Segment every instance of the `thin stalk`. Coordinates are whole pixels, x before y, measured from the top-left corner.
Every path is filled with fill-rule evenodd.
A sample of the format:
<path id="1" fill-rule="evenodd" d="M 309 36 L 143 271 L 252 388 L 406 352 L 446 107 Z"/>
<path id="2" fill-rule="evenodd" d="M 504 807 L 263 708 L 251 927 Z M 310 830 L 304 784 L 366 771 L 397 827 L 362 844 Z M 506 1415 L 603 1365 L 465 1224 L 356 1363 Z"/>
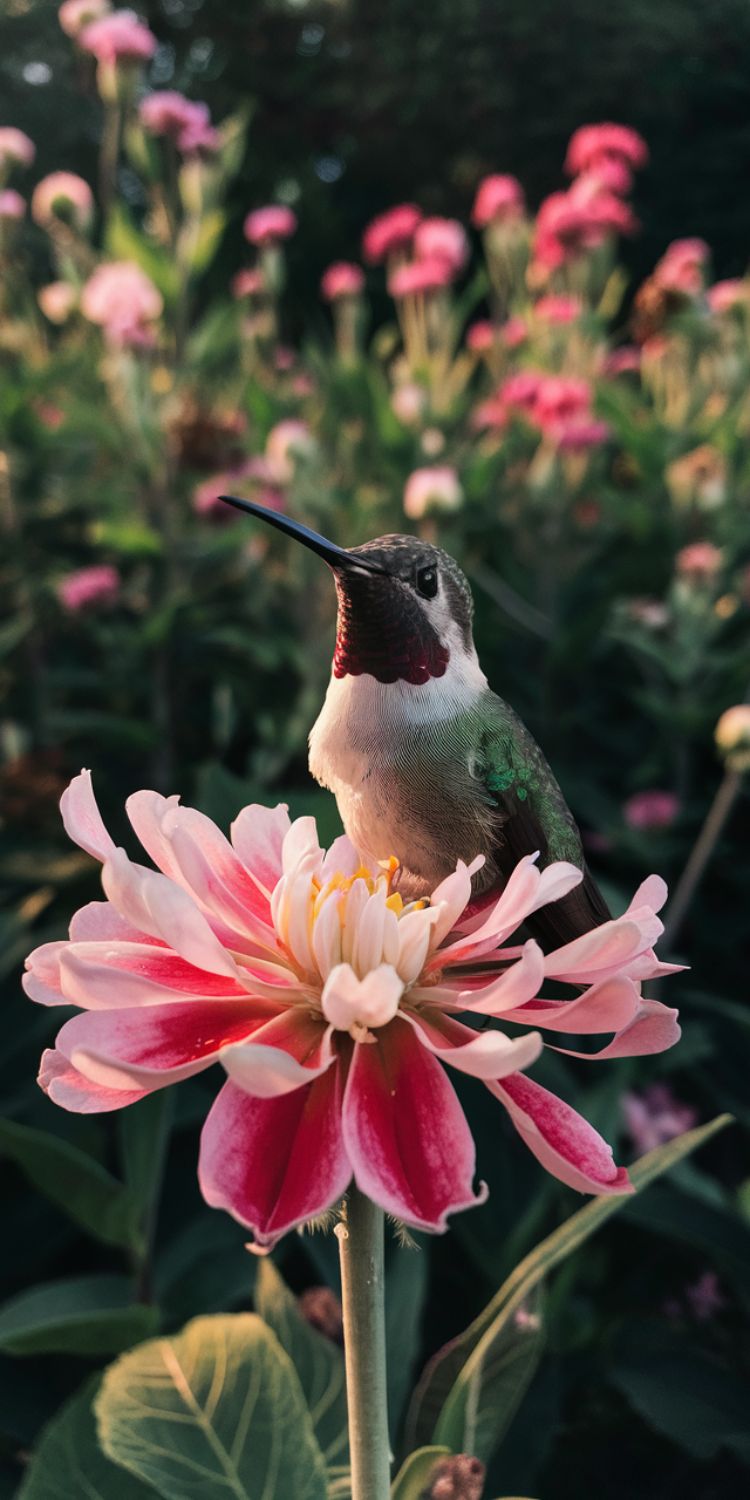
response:
<path id="1" fill-rule="evenodd" d="M 345 1202 L 342 1221 L 336 1228 L 340 1255 L 351 1475 L 351 1500 L 387 1500 L 390 1492 L 390 1454 L 387 1415 L 384 1285 L 384 1213 L 353 1185 Z"/>
<path id="2" fill-rule="evenodd" d="M 720 785 L 702 828 L 678 883 L 666 914 L 664 938 L 665 951 L 668 944 L 673 947 L 706 868 L 714 852 L 716 845 L 742 785 L 742 773 L 728 768 Z"/>

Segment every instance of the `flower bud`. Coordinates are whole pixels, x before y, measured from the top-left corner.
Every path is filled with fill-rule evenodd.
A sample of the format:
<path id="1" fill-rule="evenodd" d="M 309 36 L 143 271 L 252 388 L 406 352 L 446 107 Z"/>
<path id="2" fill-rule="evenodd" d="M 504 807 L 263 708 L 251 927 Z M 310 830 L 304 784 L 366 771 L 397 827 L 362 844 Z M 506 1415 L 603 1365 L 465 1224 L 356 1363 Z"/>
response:
<path id="1" fill-rule="evenodd" d="M 299 1311 L 308 1323 L 325 1337 L 336 1344 L 343 1344 L 343 1314 L 340 1300 L 330 1288 L 325 1286 L 314 1286 L 302 1293 L 298 1299 Z"/>
<path id="2" fill-rule="evenodd" d="M 714 732 L 715 743 L 723 756 L 729 769 L 738 772 L 750 771 L 750 704 L 738 704 L 727 709 L 719 719 Z"/>
<path id="3" fill-rule="evenodd" d="M 434 1469 L 430 1485 L 424 1492 L 424 1500 L 481 1500 L 484 1490 L 485 1466 L 479 1459 L 465 1454 L 440 1459 Z"/>

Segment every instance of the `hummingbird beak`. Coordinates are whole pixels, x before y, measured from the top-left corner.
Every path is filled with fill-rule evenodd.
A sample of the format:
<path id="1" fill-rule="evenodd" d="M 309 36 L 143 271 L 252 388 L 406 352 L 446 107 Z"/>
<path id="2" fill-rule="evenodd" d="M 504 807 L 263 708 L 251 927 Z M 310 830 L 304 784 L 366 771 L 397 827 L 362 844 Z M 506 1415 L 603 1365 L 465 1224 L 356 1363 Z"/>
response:
<path id="1" fill-rule="evenodd" d="M 271 526 L 293 537 L 321 557 L 335 571 L 361 571 L 386 576 L 386 569 L 365 556 L 353 553 L 332 543 L 308 527 L 284 514 L 248 500 L 223 494 L 220 498 L 223 502 L 262 520 Z"/>

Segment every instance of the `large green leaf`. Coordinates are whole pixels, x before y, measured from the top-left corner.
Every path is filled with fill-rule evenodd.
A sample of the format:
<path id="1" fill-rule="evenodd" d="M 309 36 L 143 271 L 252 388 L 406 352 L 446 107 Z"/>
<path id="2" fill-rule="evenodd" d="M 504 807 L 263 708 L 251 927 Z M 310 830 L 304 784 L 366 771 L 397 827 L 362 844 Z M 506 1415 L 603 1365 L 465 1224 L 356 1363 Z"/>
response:
<path id="1" fill-rule="evenodd" d="M 532 1380 L 542 1352 L 543 1330 L 540 1290 L 536 1285 L 521 1306 L 515 1306 L 513 1311 L 499 1314 L 475 1350 L 476 1358 L 471 1362 L 465 1376 L 462 1371 L 440 1412 L 435 1431 L 435 1440 L 446 1443 L 458 1452 L 470 1452 L 486 1461 L 500 1444 Z"/>
<path id="2" fill-rule="evenodd" d="M 327 1467 L 348 1464 L 348 1435 L 344 1360 L 340 1349 L 309 1325 L 299 1312 L 296 1301 L 270 1259 L 262 1259 L 258 1265 L 254 1297 L 256 1310 L 273 1331 L 294 1365 L 310 1412 L 316 1437 Z"/>
<path id="3" fill-rule="evenodd" d="M 433 1470 L 439 1459 L 450 1455 L 450 1449 L 444 1446 L 431 1445 L 416 1450 L 407 1458 L 393 1482 L 391 1489 L 391 1500 L 421 1500 Z"/>
<path id="4" fill-rule="evenodd" d="M 608 1377 L 647 1424 L 669 1438 L 698 1459 L 708 1460 L 724 1449 L 730 1449 L 746 1463 L 750 1461 L 750 1432 L 747 1427 L 750 1408 L 750 1387 L 732 1371 L 701 1351 L 691 1351 L 689 1358 L 676 1351 L 648 1352 L 616 1367 Z"/>
<path id="5" fill-rule="evenodd" d="M 152 1486 L 167 1500 L 291 1500 L 326 1500 L 325 1469 L 295 1370 L 272 1331 L 254 1314 L 195 1318 L 179 1335 L 149 1342 L 123 1356 L 106 1371 L 95 1406 L 102 1448 L 109 1457 Z"/>
<path id="6" fill-rule="evenodd" d="M 456 1451 L 468 1451 L 489 1458 L 507 1424 L 501 1408 L 491 1418 L 492 1379 L 485 1390 L 485 1372 L 494 1375 L 496 1340 L 502 1345 L 509 1324 L 547 1274 L 631 1200 L 627 1195 L 593 1199 L 537 1246 L 518 1265 L 475 1321 L 429 1362 L 416 1389 L 408 1415 L 406 1437 L 410 1448 L 426 1441 L 445 1442 Z M 688 1132 L 642 1157 L 630 1170 L 633 1188 L 640 1191 L 730 1123 L 731 1115 L 721 1115 L 708 1124 Z"/>
<path id="7" fill-rule="evenodd" d="M 421 1338 L 421 1327 L 426 1294 L 429 1263 L 428 1256 L 422 1248 L 393 1244 L 386 1260 L 386 1338 L 389 1418 L 392 1433 L 397 1433 L 408 1396 L 413 1386 Z"/>
<path id="8" fill-rule="evenodd" d="M 17 1496 L 17 1500 L 97 1500 L 155 1500 L 156 1493 L 151 1486 L 125 1472 L 106 1457 L 99 1446 L 92 1404 L 99 1382 L 96 1376 L 74 1395 L 56 1414 L 44 1430 Z"/>
<path id="9" fill-rule="evenodd" d="M 127 1247 L 132 1244 L 136 1231 L 136 1206 L 128 1190 L 98 1163 L 85 1153 L 58 1136 L 8 1120 L 0 1122 L 0 1154 L 14 1161 L 38 1190 L 91 1235 L 107 1244 Z"/>
<path id="10" fill-rule="evenodd" d="M 132 1302 L 132 1285 L 127 1277 L 112 1275 L 93 1275 L 45 1283 L 11 1298 L 0 1307 L 0 1350 L 12 1354 L 27 1355 L 45 1352 L 63 1352 L 82 1355 L 96 1355 L 116 1353 L 154 1332 L 159 1316 L 153 1307 Z"/>

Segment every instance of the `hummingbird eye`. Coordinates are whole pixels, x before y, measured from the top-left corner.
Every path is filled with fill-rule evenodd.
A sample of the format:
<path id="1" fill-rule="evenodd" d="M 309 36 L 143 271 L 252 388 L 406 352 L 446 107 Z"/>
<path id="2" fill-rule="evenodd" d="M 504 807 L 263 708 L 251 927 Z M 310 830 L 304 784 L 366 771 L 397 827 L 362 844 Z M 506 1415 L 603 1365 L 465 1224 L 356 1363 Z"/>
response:
<path id="1" fill-rule="evenodd" d="M 438 590 L 438 573 L 435 565 L 430 565 L 418 570 L 416 574 L 416 587 L 418 592 L 425 598 L 434 598 Z"/>

